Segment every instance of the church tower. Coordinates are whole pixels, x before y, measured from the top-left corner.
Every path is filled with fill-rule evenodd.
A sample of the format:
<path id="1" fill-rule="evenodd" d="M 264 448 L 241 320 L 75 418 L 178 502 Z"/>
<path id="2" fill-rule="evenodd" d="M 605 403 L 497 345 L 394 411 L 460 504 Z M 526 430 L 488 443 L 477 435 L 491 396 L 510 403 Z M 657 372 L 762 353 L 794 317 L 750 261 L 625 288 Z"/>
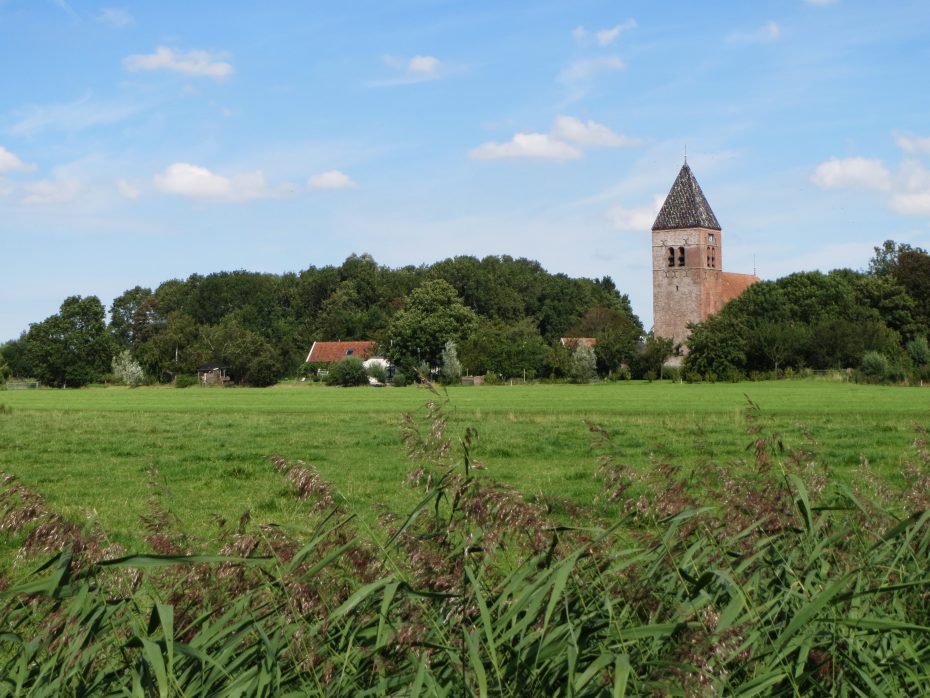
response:
<path id="1" fill-rule="evenodd" d="M 758 279 L 755 275 L 726 273 L 722 271 L 723 256 L 721 227 L 690 168 L 685 161 L 652 227 L 652 247 L 654 334 L 671 339 L 686 352 L 685 342 L 689 335 L 687 324 L 700 322 L 719 311 L 727 301 L 737 296 Z"/>

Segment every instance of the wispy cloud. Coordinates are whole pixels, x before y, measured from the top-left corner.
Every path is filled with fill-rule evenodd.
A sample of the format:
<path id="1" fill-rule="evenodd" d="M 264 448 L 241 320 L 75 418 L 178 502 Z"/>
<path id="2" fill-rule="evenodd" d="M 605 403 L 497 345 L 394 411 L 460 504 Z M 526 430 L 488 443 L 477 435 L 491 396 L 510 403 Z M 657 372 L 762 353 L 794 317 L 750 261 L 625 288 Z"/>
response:
<path id="1" fill-rule="evenodd" d="M 124 179 L 118 179 L 115 184 L 117 190 L 122 197 L 132 200 L 138 199 L 141 193 L 140 189 L 131 183 Z"/>
<path id="2" fill-rule="evenodd" d="M 627 67 L 617 56 L 578 60 L 571 63 L 558 74 L 557 80 L 564 84 L 573 85 L 590 80 L 597 73 L 623 70 Z"/>
<path id="3" fill-rule="evenodd" d="M 469 157 L 473 159 L 489 160 L 494 159 L 544 159 L 558 161 L 574 160 L 583 157 L 582 147 L 626 147 L 640 144 L 639 140 L 613 131 L 608 127 L 592 120 L 585 122 L 575 117 L 567 116 L 558 116 L 550 133 L 518 133 L 505 143 L 487 142 L 469 152 Z"/>
<path id="4" fill-rule="evenodd" d="M 650 231 L 665 200 L 665 195 L 655 195 L 652 207 L 627 208 L 619 205 L 611 207 L 607 212 L 607 217 L 612 226 L 616 229 L 637 232 L 645 232 Z"/>
<path id="5" fill-rule="evenodd" d="M 67 0 L 53 0 L 53 4 L 66 13 L 74 19 L 79 19 L 79 17 L 75 10 L 71 7 Z"/>
<path id="6" fill-rule="evenodd" d="M 9 129 L 13 135 L 30 136 L 47 130 L 76 131 L 97 126 L 112 124 L 123 120 L 144 109 L 144 105 L 136 103 L 97 101 L 88 93 L 75 100 L 64 104 L 33 105 L 20 110 L 17 114 L 19 120 Z"/>
<path id="7" fill-rule="evenodd" d="M 558 116 L 551 134 L 556 138 L 586 146 L 615 147 L 626 147 L 638 145 L 642 142 L 638 139 L 616 133 L 606 126 L 591 120 L 584 122 L 577 118 L 568 116 Z"/>
<path id="8" fill-rule="evenodd" d="M 903 134 L 895 134 L 896 143 L 901 150 L 909 154 L 921 154 L 930 155 L 930 137 L 916 137 Z"/>
<path id="9" fill-rule="evenodd" d="M 221 80 L 230 76 L 233 72 L 233 66 L 228 62 L 221 60 L 224 56 L 200 50 L 180 51 L 169 47 L 158 46 L 153 54 L 137 54 L 126 57 L 123 62 L 126 69 L 134 72 L 139 71 L 145 71 L 166 70 L 192 76 L 205 77 Z"/>
<path id="10" fill-rule="evenodd" d="M 279 196 L 284 193 L 284 188 L 273 189 L 268 186 L 263 173 L 259 171 L 240 173 L 230 176 L 217 174 L 204 167 L 186 163 L 179 162 L 168 166 L 164 172 L 154 177 L 155 186 L 162 192 L 199 200 L 237 202 Z"/>
<path id="11" fill-rule="evenodd" d="M 454 66 L 432 55 L 417 55 L 410 57 L 404 57 L 392 55 L 386 55 L 381 58 L 385 66 L 390 69 L 392 76 L 382 80 L 377 80 L 370 84 L 377 86 L 387 86 L 411 84 L 438 80 L 451 74 L 462 70 L 462 66 Z"/>
<path id="12" fill-rule="evenodd" d="M 557 140 L 548 134 L 538 133 L 516 133 L 510 141 L 503 143 L 487 142 L 469 152 L 469 157 L 473 159 L 485 160 L 504 159 L 536 159 L 562 161 L 582 158 L 582 151 L 567 143 Z"/>
<path id="13" fill-rule="evenodd" d="M 310 177 L 308 183 L 309 188 L 314 189 L 346 189 L 357 188 L 357 183 L 344 173 L 338 170 L 330 170 Z"/>
<path id="14" fill-rule="evenodd" d="M 77 179 L 67 178 L 63 179 L 46 179 L 23 184 L 22 188 L 26 195 L 23 200 L 24 205 L 50 205 L 71 202 L 77 195 L 81 188 L 80 183 Z"/>
<path id="15" fill-rule="evenodd" d="M 0 146 L 0 174 L 12 172 L 28 172 L 36 170 L 36 165 L 26 163 L 19 157 L 2 146 Z"/>
<path id="16" fill-rule="evenodd" d="M 119 29 L 129 26 L 134 22 L 133 18 L 128 9 L 119 7 L 112 7 L 108 8 L 103 8 L 97 15 L 95 19 L 99 22 L 110 26 Z"/>
<path id="17" fill-rule="evenodd" d="M 629 19 L 624 22 L 607 29 L 599 30 L 595 35 L 597 41 L 600 46 L 607 46 L 613 43 L 621 34 L 637 27 L 637 22 L 633 19 Z"/>
<path id="18" fill-rule="evenodd" d="M 881 160 L 856 157 L 841 159 L 833 158 L 829 161 L 820 164 L 814 171 L 811 181 L 823 188 L 829 188 L 859 190 L 865 189 L 881 192 L 887 195 L 887 205 L 898 214 L 930 216 L 930 171 L 920 163 L 914 160 L 905 160 L 898 165 L 896 172 L 892 173 Z"/>
<path id="19" fill-rule="evenodd" d="M 889 190 L 891 186 L 891 174 L 880 160 L 855 157 L 840 159 L 834 158 L 817 166 L 811 178 L 814 183 L 822 188 L 851 188 L 881 190 Z"/>
<path id="20" fill-rule="evenodd" d="M 738 31 L 730 34 L 727 38 L 728 43 L 737 44 L 749 44 L 772 43 L 778 41 L 781 36 L 781 28 L 776 22 L 770 20 L 757 29 L 749 31 Z"/>

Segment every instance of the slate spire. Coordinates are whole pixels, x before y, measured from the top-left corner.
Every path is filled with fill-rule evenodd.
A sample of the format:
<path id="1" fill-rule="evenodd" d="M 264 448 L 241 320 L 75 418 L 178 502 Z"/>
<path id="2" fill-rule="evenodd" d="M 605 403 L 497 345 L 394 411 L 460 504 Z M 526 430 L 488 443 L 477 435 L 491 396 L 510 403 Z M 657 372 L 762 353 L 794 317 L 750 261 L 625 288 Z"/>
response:
<path id="1" fill-rule="evenodd" d="M 700 227 L 715 230 L 722 230 L 700 187 L 686 161 L 678 174 L 651 230 L 665 230 Z"/>

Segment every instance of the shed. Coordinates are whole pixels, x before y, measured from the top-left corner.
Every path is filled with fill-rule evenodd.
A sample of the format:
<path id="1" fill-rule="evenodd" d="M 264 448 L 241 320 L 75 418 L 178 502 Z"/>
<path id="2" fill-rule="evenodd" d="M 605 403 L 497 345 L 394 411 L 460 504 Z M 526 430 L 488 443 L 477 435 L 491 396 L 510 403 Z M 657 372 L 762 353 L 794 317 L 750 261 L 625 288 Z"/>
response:
<path id="1" fill-rule="evenodd" d="M 364 361 L 374 355 L 377 343 L 373 341 L 362 340 L 360 341 L 314 342 L 306 359 L 306 363 L 332 363 L 353 355 Z"/>

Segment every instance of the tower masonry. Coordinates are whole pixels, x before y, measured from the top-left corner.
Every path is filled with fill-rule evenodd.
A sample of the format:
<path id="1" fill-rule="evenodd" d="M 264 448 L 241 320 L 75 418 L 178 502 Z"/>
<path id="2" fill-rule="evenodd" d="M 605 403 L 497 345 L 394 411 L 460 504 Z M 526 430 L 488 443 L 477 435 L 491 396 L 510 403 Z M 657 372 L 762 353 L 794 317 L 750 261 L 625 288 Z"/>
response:
<path id="1" fill-rule="evenodd" d="M 654 335 L 672 339 L 687 354 L 688 324 L 700 322 L 721 310 L 725 303 L 740 295 L 748 287 L 759 280 L 754 274 L 741 274 L 723 271 L 723 236 L 721 227 L 686 161 L 678 174 L 652 228 L 652 247 Z"/>

